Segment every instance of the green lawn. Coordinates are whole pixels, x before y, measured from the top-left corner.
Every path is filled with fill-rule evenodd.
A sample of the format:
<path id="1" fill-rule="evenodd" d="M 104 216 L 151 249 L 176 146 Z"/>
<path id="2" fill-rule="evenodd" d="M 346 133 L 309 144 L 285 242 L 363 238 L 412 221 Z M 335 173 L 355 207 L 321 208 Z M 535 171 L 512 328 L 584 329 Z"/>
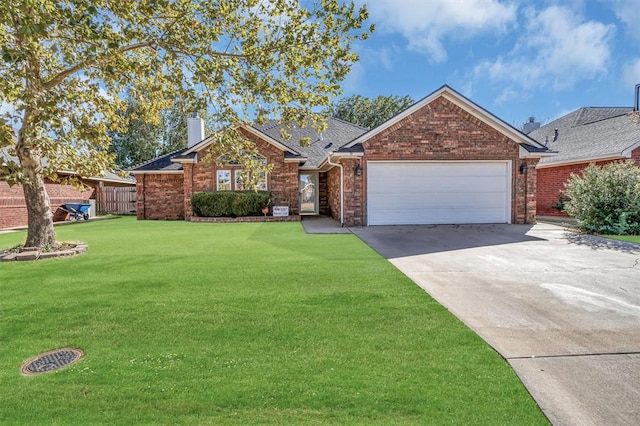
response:
<path id="1" fill-rule="evenodd" d="M 89 252 L 74 258 L 0 264 L 0 424 L 522 424 L 546 424 L 546 420 L 519 380 L 501 357 L 447 311 L 353 235 L 306 235 L 298 223 L 244 224 L 202 224 L 118 219 L 57 227 L 58 240 L 80 240 L 89 243 Z M 84 350 L 86 358 L 65 370 L 29 377 L 20 375 L 20 365 L 33 355 L 60 347 L 75 347 Z M 6 248 L 24 242 L 24 233 L 0 234 L 0 247 Z"/>
<path id="2" fill-rule="evenodd" d="M 603 237 L 613 239 L 629 242 L 640 244 L 640 236 L 624 235 L 602 235 Z"/>

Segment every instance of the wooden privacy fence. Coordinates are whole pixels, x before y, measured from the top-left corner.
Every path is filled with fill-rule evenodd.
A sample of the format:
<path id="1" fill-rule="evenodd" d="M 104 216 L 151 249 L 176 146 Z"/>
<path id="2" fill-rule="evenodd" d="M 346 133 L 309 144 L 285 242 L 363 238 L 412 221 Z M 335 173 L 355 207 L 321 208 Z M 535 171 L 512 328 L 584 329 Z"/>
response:
<path id="1" fill-rule="evenodd" d="M 135 187 L 123 187 L 104 186 L 96 188 L 96 209 L 98 214 L 120 214 L 124 215 L 136 213 L 136 204 L 137 200 Z"/>

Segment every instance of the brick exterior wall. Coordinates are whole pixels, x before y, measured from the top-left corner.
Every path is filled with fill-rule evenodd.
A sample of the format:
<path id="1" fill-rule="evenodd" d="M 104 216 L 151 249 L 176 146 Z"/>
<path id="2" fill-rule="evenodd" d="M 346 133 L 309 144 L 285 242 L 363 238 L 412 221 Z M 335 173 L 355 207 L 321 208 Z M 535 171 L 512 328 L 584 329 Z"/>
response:
<path id="1" fill-rule="evenodd" d="M 189 220 L 193 215 L 191 207 L 191 198 L 194 193 L 215 191 L 217 187 L 217 170 L 238 170 L 243 167 L 236 165 L 217 165 L 212 160 L 203 161 L 209 152 L 206 148 L 198 153 L 198 163 L 183 163 L 183 173 L 177 174 L 136 174 L 137 185 L 138 207 L 137 215 L 138 219 L 158 219 L 165 220 L 182 219 Z M 272 194 L 272 206 L 288 206 L 290 214 L 294 216 L 299 215 L 298 194 L 298 162 L 284 162 L 284 152 L 278 148 L 246 131 L 241 129 L 245 137 L 255 143 L 259 152 L 273 168 L 267 176 L 267 188 Z M 232 171 L 232 181 L 234 176 Z"/>
<path id="2" fill-rule="evenodd" d="M 557 216 L 567 216 L 567 214 L 551 207 L 554 204 L 558 202 L 559 196 L 564 189 L 564 185 L 568 180 L 572 174 L 580 175 L 584 169 L 591 163 L 588 162 L 582 163 L 541 168 L 537 170 L 538 179 L 537 196 L 537 209 L 538 215 Z M 640 147 L 631 152 L 631 158 L 640 166 Z M 598 167 L 616 161 L 625 161 L 623 160 L 610 160 L 606 161 L 600 161 L 594 162 Z"/>
<path id="3" fill-rule="evenodd" d="M 326 173 L 327 177 L 327 205 L 328 210 L 327 214 L 336 220 L 340 221 L 340 170 L 338 167 L 334 167 Z"/>
<path id="4" fill-rule="evenodd" d="M 366 187 L 367 161 L 372 160 L 512 160 L 512 223 L 535 223 L 536 205 L 535 193 L 536 187 L 536 173 L 535 169 L 538 159 L 520 160 L 518 144 L 441 96 L 419 110 L 364 142 L 364 155 L 362 159 L 347 158 L 340 160 L 344 167 L 345 179 L 345 226 L 366 226 Z M 330 195 L 330 204 L 333 217 L 340 215 L 333 210 L 337 204 L 339 211 L 339 192 L 337 198 Z M 329 173 L 329 186 L 331 195 L 339 184 L 335 182 L 336 173 Z M 362 176 L 355 176 L 354 169 L 359 161 L 363 169 Z M 521 175 L 518 170 L 522 163 L 528 164 L 529 172 Z"/>
<path id="5" fill-rule="evenodd" d="M 27 210 L 22 187 L 21 185 L 15 185 L 11 187 L 5 182 L 0 182 L 0 229 L 16 227 L 27 226 Z M 70 185 L 63 185 L 49 181 L 48 180 L 45 184 L 51 203 L 52 212 L 54 212 L 63 204 L 69 202 L 81 203 L 86 201 L 92 197 L 93 189 L 88 187 L 84 190 L 80 190 Z"/>
<path id="6" fill-rule="evenodd" d="M 179 220 L 185 218 L 183 202 L 183 174 L 146 174 L 136 175 L 137 209 L 137 218 L 140 220 L 146 219 L 151 220 Z"/>

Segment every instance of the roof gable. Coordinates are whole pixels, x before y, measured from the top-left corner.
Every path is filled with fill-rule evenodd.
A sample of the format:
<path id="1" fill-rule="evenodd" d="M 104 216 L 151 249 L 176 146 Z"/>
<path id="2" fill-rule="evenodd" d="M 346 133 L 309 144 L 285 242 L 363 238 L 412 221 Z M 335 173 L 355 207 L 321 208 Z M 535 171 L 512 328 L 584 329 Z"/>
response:
<path id="1" fill-rule="evenodd" d="M 551 153 L 546 147 L 505 122 L 446 85 L 445 85 L 385 122 L 374 128 L 347 144 L 344 148 L 350 148 L 362 143 L 389 128 L 428 105 L 438 98 L 442 97 L 446 99 L 489 126 L 521 145 L 524 151 L 534 156 L 540 156 Z"/>

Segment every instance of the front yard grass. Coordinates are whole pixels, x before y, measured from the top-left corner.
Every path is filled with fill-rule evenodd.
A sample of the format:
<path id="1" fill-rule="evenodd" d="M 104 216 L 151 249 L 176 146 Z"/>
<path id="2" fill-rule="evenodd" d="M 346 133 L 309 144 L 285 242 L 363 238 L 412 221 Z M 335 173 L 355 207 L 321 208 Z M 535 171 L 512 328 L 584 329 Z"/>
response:
<path id="1" fill-rule="evenodd" d="M 639 244 L 640 244 L 640 236 L 636 235 L 602 235 L 603 237 L 628 242 Z"/>
<path id="2" fill-rule="evenodd" d="M 89 243 L 89 252 L 74 258 L 0 264 L 0 424 L 531 424 L 546 424 L 545 418 L 507 363 L 478 337 L 395 268 L 352 235 L 305 235 L 299 223 L 237 224 L 136 221 L 134 217 L 57 227 L 58 240 L 79 240 Z M 65 347 L 81 348 L 86 357 L 66 369 L 30 377 L 20 375 L 19 368 L 26 359 L 48 350 Z M 0 249 L 24 242 L 23 232 L 0 235 Z"/>

